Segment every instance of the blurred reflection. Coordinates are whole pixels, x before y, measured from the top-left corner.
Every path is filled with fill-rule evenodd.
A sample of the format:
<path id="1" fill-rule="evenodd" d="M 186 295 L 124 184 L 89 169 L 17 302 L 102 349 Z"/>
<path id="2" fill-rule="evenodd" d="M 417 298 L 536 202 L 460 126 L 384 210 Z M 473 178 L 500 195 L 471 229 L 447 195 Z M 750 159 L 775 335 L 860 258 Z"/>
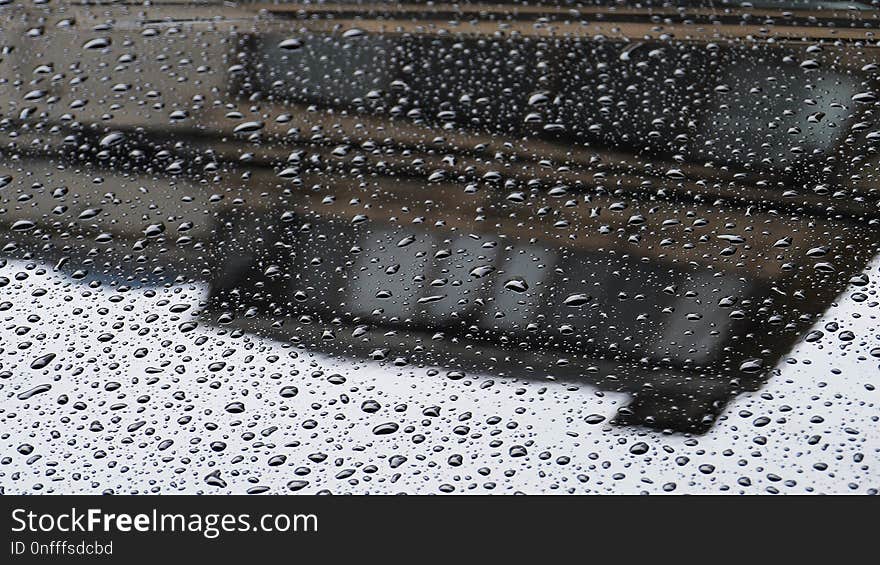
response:
<path id="1" fill-rule="evenodd" d="M 3 221 L 9 230 L 4 256 L 58 260 L 58 268 L 121 288 L 194 279 L 208 281 L 211 289 L 202 318 L 213 324 L 271 335 L 311 349 L 382 361 L 397 371 L 426 364 L 448 368 L 435 378 L 461 378 L 469 372 L 581 382 L 628 394 L 632 401 L 618 412 L 616 422 L 679 431 L 705 431 L 734 394 L 760 388 L 772 368 L 848 284 L 867 284 L 860 272 L 878 249 L 875 177 L 877 135 L 872 133 L 876 75 L 863 48 L 848 44 L 752 43 L 743 30 L 736 41 L 679 40 L 624 31 L 614 35 L 541 36 L 530 23 L 500 34 L 467 28 L 459 35 L 419 25 L 420 18 L 362 20 L 355 26 L 317 18 L 278 8 L 272 18 L 241 28 L 231 20 L 190 27 L 147 26 L 163 36 L 74 26 L 33 46 L 27 36 L 3 55 L 5 75 L 25 78 L 2 83 L 4 154 Z M 110 47 L 81 55 L 82 46 L 96 38 L 111 38 Z M 631 14 L 618 21 L 623 28 L 645 15 Z"/>

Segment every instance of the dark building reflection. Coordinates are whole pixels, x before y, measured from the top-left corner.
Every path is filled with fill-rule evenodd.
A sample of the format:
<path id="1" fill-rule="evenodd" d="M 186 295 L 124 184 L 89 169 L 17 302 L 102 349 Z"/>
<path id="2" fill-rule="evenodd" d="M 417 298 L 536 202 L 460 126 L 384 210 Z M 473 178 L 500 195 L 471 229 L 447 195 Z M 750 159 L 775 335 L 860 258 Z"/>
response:
<path id="1" fill-rule="evenodd" d="M 381 34 L 364 28 L 290 33 L 309 20 L 281 12 L 254 31 L 203 30 L 213 71 L 179 70 L 178 75 L 200 83 L 198 101 L 186 87 L 157 93 L 163 119 L 189 108 L 166 126 L 131 110 L 122 126 L 20 109 L 3 119 L 4 132 L 16 132 L 14 144 L 3 149 L 22 170 L 65 164 L 40 188 L 20 179 L 3 196 L 7 223 L 28 219 L 40 225 L 36 231 L 10 232 L 5 254 L 69 259 L 63 269 L 83 270 L 126 285 L 208 279 L 212 291 L 201 318 L 207 322 L 293 341 L 308 349 L 379 361 L 398 371 L 426 365 L 445 368 L 433 378 L 465 378 L 469 372 L 572 382 L 630 394 L 632 401 L 618 412 L 617 423 L 704 432 L 734 394 L 760 388 L 786 353 L 847 285 L 864 285 L 862 270 L 878 249 L 875 178 L 866 172 L 876 160 L 872 102 L 855 101 L 877 86 L 863 50 L 849 42 L 810 50 L 806 44 L 621 37 L 529 35 L 534 18 L 507 34 L 445 33 L 419 28 L 419 18 L 401 19 L 410 28 Z M 92 32 L 71 30 L 67 43 L 81 44 Z M 96 101 L 114 84 L 91 86 Z M 119 144 L 106 141 L 110 129 L 125 134 Z M 193 45 L 189 36 L 179 39 L 178 50 Z M 27 203 L 19 198 L 27 191 L 39 194 Z M 295 35 L 301 45 L 279 47 Z M 642 21 L 632 13 L 619 24 Z"/>

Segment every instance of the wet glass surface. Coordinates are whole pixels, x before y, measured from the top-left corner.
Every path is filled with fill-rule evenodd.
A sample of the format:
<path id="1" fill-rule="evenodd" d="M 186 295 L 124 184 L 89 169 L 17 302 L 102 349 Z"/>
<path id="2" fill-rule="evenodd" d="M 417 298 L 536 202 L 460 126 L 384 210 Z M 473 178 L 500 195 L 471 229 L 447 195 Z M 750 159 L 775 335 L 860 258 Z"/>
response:
<path id="1" fill-rule="evenodd" d="M 0 487 L 5 492 L 635 493 L 640 492 L 877 493 L 880 438 L 876 392 L 880 347 L 876 320 L 880 202 L 878 187 L 878 18 L 873 5 L 806 2 L 659 5 L 587 4 L 156 4 L 146 6 L 0 5 L 0 320 Z"/>

